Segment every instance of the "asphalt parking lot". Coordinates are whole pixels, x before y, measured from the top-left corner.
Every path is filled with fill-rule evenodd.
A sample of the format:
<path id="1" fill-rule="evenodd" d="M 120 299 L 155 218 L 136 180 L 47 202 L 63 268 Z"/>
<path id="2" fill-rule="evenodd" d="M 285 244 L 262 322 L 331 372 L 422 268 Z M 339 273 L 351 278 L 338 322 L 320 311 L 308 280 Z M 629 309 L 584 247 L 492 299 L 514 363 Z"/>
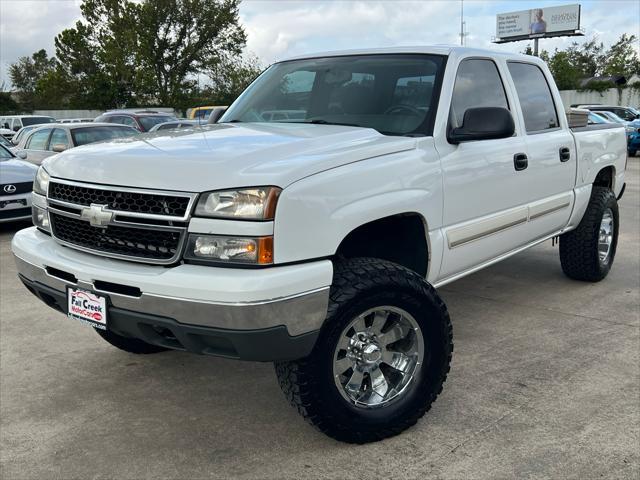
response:
<path id="1" fill-rule="evenodd" d="M 239 362 L 173 352 L 137 357 L 112 348 L 89 328 L 73 322 L 38 301 L 18 282 L 9 243 L 18 226 L 0 226 L 0 476 L 4 479 L 33 478 L 358 478 L 640 478 L 640 158 L 630 158 L 626 192 L 620 204 L 621 231 L 616 262 L 608 278 L 597 285 L 570 281 L 561 272 L 557 249 L 549 242 L 441 289 L 453 318 L 455 346 L 452 370 L 442 395 L 420 424 L 396 438 L 365 446 L 343 445 L 324 436 L 305 423 L 286 402 L 277 385 L 272 365 Z"/>

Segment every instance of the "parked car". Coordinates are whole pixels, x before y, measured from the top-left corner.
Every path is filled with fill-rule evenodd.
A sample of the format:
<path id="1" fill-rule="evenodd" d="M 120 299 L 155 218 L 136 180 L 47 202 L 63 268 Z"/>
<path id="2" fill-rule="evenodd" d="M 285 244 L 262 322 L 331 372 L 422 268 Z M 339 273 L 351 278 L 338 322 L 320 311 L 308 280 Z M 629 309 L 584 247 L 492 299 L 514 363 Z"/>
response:
<path id="1" fill-rule="evenodd" d="M 152 127 L 148 132 L 152 132 L 162 130 L 174 129 L 191 128 L 200 124 L 200 122 L 196 120 L 177 120 L 158 124 Z"/>
<path id="2" fill-rule="evenodd" d="M 74 118 L 70 119 L 62 119 L 57 122 L 59 123 L 82 123 L 91 122 L 95 119 L 91 118 Z"/>
<path id="3" fill-rule="evenodd" d="M 49 123 L 45 124 L 37 124 L 26 126 L 17 131 L 11 140 L 12 145 L 13 143 L 13 149 L 15 154 L 15 147 L 19 146 L 21 141 L 25 136 L 29 132 L 36 128 L 41 127 L 39 126 L 49 125 Z"/>
<path id="4" fill-rule="evenodd" d="M 46 304 L 91 327 L 108 343 L 131 353 L 151 353 L 171 349 L 256 361 L 273 361 L 280 386 L 297 410 L 324 433 L 345 442 L 365 443 L 396 435 L 417 422 L 436 399 L 448 374 L 453 349 L 451 320 L 437 288 L 547 240 L 559 237 L 560 265 L 569 278 L 590 282 L 603 281 L 612 267 L 617 248 L 619 221 L 617 200 L 624 192 L 626 145 L 624 129 L 616 124 L 570 129 L 559 92 L 545 63 L 537 57 L 457 47 L 436 46 L 374 49 L 297 57 L 272 65 L 233 103 L 216 125 L 175 136 L 151 135 L 121 145 L 107 143 L 64 152 L 40 167 L 34 186 L 34 217 L 49 220 L 17 233 L 11 243 L 22 282 Z M 277 111 L 305 110 L 303 118 L 275 120 Z"/>
<path id="5" fill-rule="evenodd" d="M 18 159 L 10 150 L 3 145 L 0 145 L 0 223 L 31 218 L 32 213 L 31 204 L 31 195 L 33 182 L 35 178 L 37 170 L 36 166 Z"/>
<path id="6" fill-rule="evenodd" d="M 44 159 L 71 148 L 96 142 L 113 139 L 131 137 L 137 135 L 138 131 L 128 126 L 89 122 L 88 123 L 56 124 L 38 128 L 24 137 L 24 142 L 18 145 L 16 155 L 21 158 L 37 165 L 41 164 Z"/>
<path id="7" fill-rule="evenodd" d="M 227 107 L 213 106 L 202 106 L 200 107 L 191 108 L 187 110 L 187 119 L 197 120 L 201 123 L 206 123 L 209 116 L 214 109 L 219 108 L 225 108 Z"/>
<path id="8" fill-rule="evenodd" d="M 162 112 L 150 110 L 141 110 L 137 111 L 127 110 L 113 110 L 105 113 L 96 118 L 95 122 L 120 124 L 132 127 L 142 132 L 147 132 L 154 126 L 161 123 L 178 120 L 174 115 Z"/>
<path id="9" fill-rule="evenodd" d="M 606 105 L 594 104 L 592 105 L 580 105 L 579 108 L 587 109 L 591 111 L 598 112 L 606 111 L 611 112 L 618 116 L 620 118 L 625 121 L 632 121 L 640 118 L 640 114 L 634 109 L 630 107 L 620 106 L 612 106 Z"/>
<path id="10" fill-rule="evenodd" d="M 0 118 L 0 124 L 3 128 L 12 130 L 15 133 L 25 126 L 41 124 L 54 123 L 56 120 L 52 117 L 48 116 L 26 115 L 16 115 L 12 116 L 7 116 Z"/>
<path id="11" fill-rule="evenodd" d="M 7 140 L 4 136 L 0 135 L 0 145 L 6 147 L 4 148 L 9 148 L 15 146 L 10 142 L 12 141 Z"/>

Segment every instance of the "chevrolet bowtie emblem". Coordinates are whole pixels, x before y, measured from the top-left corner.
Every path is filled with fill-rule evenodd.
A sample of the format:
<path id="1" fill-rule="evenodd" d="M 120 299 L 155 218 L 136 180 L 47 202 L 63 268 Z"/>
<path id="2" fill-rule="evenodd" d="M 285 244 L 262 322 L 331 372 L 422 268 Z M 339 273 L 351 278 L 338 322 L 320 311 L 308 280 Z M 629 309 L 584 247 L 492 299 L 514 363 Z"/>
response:
<path id="1" fill-rule="evenodd" d="M 89 221 L 91 225 L 96 227 L 108 225 L 112 220 L 114 216 L 114 212 L 110 210 L 106 209 L 107 205 L 91 204 L 90 207 L 86 207 L 81 210 L 81 218 Z"/>

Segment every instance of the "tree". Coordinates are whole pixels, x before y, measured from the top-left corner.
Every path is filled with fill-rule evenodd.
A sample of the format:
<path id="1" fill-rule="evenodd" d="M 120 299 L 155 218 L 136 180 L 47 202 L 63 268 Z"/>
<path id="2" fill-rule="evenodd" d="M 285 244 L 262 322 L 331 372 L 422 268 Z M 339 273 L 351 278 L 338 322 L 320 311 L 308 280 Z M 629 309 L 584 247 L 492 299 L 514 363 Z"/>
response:
<path id="1" fill-rule="evenodd" d="M 262 72 L 263 68 L 259 60 L 256 56 L 251 55 L 246 58 L 233 59 L 218 64 L 207 72 L 212 84 L 205 90 L 206 96 L 212 101 L 208 102 L 217 105 L 230 105 L 255 78 Z"/>
<path id="2" fill-rule="evenodd" d="M 56 37 L 56 50 L 58 58 L 68 75 L 77 81 L 82 95 L 95 101 L 99 99 L 103 108 L 146 103 L 176 106 L 195 90 L 194 76 L 199 72 L 213 67 L 240 54 L 245 44 L 246 38 L 243 28 L 239 25 L 238 0 L 145 0 L 138 2 L 127 0 L 84 0 L 81 6 L 83 20 L 76 23 L 75 27 L 64 31 Z"/>
<path id="3" fill-rule="evenodd" d="M 24 108 L 28 109 L 33 109 L 36 103 L 36 91 L 37 83 L 47 74 L 56 68 L 57 63 L 55 57 L 49 58 L 46 50 L 42 49 L 29 56 L 25 56 L 18 59 L 19 60 L 9 66 L 9 76 L 13 85 L 14 89 L 19 90 L 21 94 L 21 103 Z"/>
<path id="4" fill-rule="evenodd" d="M 630 77 L 634 74 L 640 74 L 640 60 L 636 51 L 634 45 L 638 40 L 635 35 L 627 35 L 625 32 L 620 38 L 606 53 L 606 62 L 602 71 L 603 75 L 622 75 Z"/>
<path id="5" fill-rule="evenodd" d="M 581 78 L 585 78 L 599 76 L 602 70 L 602 65 L 604 65 L 606 56 L 604 50 L 604 46 L 602 42 L 598 43 L 596 38 L 592 38 L 591 40 L 586 42 L 581 45 L 576 42 L 572 42 L 571 46 L 566 51 L 567 57 L 567 61 L 573 65 Z"/>
<path id="6" fill-rule="evenodd" d="M 544 61 L 546 61 L 557 85 L 560 90 L 570 90 L 578 88 L 581 77 L 581 73 L 575 65 L 571 61 L 568 52 L 564 51 L 560 51 L 556 49 L 553 55 Z"/>
<path id="7" fill-rule="evenodd" d="M 11 93 L 2 91 L 0 93 L 0 113 L 7 113 L 9 112 L 14 113 L 19 110 L 19 106 L 11 97 Z"/>

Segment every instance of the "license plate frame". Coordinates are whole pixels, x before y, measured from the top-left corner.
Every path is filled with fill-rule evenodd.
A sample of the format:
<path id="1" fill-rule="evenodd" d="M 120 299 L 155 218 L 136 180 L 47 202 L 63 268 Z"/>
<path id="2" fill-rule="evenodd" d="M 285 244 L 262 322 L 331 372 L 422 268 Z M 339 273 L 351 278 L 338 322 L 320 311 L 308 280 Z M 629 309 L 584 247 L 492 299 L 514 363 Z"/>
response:
<path id="1" fill-rule="evenodd" d="M 107 330 L 109 297 L 98 294 L 89 290 L 68 286 L 67 289 L 67 314 L 68 318 L 99 329 Z"/>

